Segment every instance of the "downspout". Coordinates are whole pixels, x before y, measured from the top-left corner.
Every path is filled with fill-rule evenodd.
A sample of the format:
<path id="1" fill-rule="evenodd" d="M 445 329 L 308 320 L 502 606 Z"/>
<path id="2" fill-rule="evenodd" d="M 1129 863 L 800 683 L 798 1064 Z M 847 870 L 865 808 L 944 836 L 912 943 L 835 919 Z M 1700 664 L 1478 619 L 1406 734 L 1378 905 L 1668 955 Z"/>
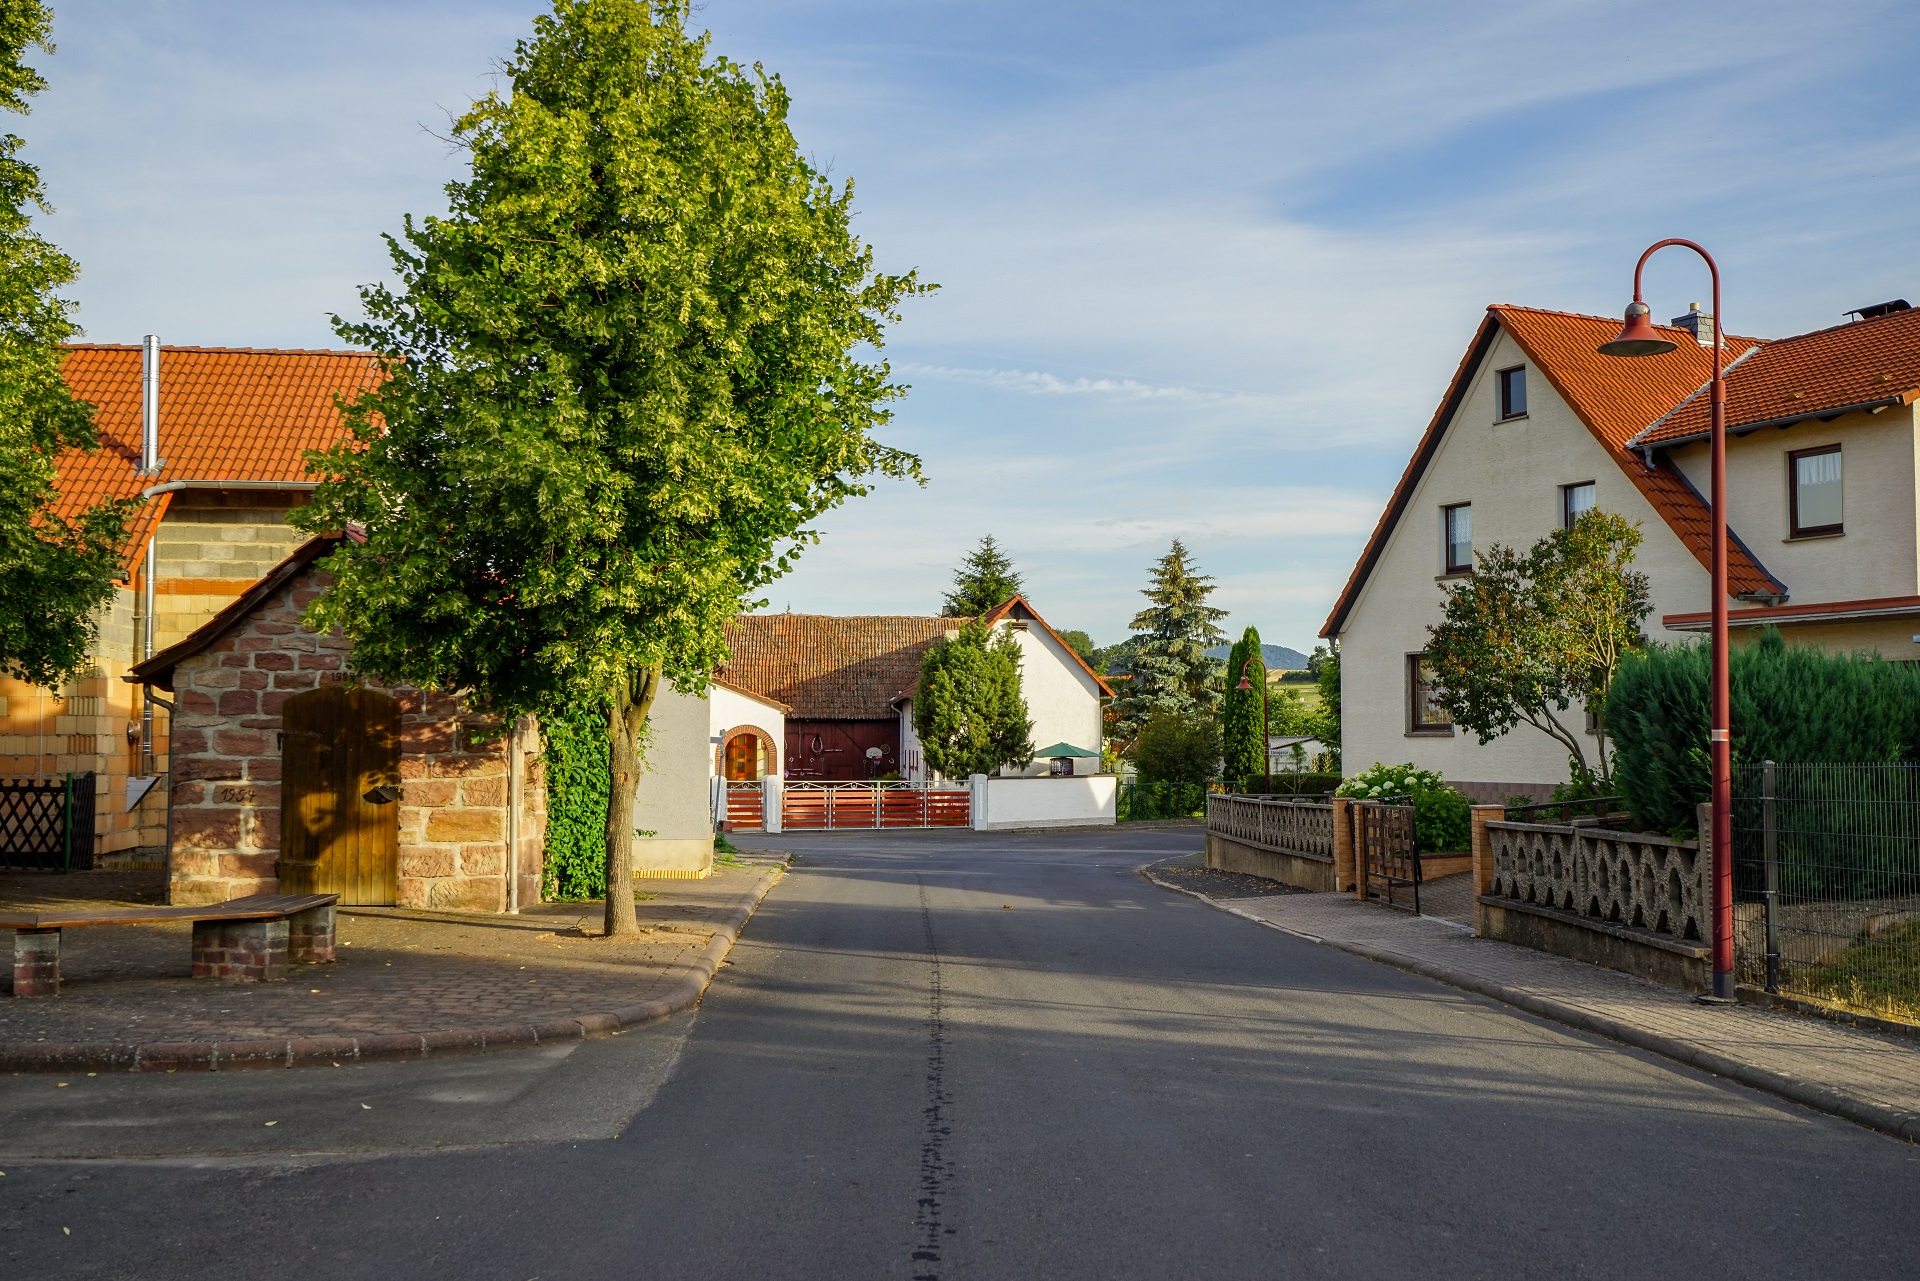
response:
<path id="1" fill-rule="evenodd" d="M 516 717 L 512 730 L 508 737 L 507 838 L 507 851 L 506 864 L 508 880 L 507 909 L 510 914 L 518 914 L 520 910 L 518 875 L 520 816 L 524 785 L 522 766 L 521 738 L 524 718 Z"/>
<path id="2" fill-rule="evenodd" d="M 141 645 L 143 661 L 154 656 L 154 614 L 156 599 L 155 579 L 157 562 L 156 547 L 158 534 L 156 529 L 148 540 L 144 564 L 142 600 L 143 611 Z M 141 736 L 141 771 L 143 777 L 150 777 L 154 772 L 153 705 L 151 700 L 143 700 Z"/>

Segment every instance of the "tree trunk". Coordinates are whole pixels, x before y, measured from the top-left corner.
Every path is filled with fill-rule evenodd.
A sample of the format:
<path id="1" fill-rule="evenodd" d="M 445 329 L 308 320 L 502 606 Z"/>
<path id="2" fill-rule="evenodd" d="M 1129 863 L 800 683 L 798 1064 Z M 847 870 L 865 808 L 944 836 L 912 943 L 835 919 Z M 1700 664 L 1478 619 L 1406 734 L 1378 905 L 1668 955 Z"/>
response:
<path id="1" fill-rule="evenodd" d="M 632 887 L 635 789 L 641 769 L 638 744 L 661 680 L 660 668 L 651 668 L 640 675 L 634 686 L 622 681 L 611 692 L 609 711 L 610 785 L 605 836 L 606 856 L 605 937 L 633 937 L 639 934 Z"/>

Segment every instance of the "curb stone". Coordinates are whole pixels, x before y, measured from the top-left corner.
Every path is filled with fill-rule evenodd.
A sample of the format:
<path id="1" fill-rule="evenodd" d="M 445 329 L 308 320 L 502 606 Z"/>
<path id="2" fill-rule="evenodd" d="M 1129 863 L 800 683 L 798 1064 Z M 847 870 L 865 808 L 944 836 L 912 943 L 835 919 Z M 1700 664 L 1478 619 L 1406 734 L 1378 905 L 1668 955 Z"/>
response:
<path id="1" fill-rule="evenodd" d="M 1368 944 L 1330 939 L 1269 921 L 1153 876 L 1148 864 L 1136 870 L 1156 886 L 1197 899 L 1221 911 L 1280 932 L 1425 977 L 1512 1006 L 1539 1017 L 1611 1039 L 1911 1143 L 1920 1144 L 1920 1115 L 1767 1069 L 1679 1038 L 1670 1037 L 1530 992 Z"/>
<path id="2" fill-rule="evenodd" d="M 501 1051 L 613 1033 L 685 1010 L 697 1003 L 746 924 L 781 875 L 777 870 L 763 879 L 748 900 L 722 918 L 709 941 L 694 960 L 672 968 L 681 972 L 665 995 L 628 1006 L 530 1024 L 349 1037 L 274 1038 L 231 1041 L 181 1041 L 138 1044 L 22 1042 L 0 1043 L 0 1072 L 69 1072 L 86 1069 L 140 1072 L 221 1071 L 315 1067 L 338 1063 L 406 1060 Z"/>

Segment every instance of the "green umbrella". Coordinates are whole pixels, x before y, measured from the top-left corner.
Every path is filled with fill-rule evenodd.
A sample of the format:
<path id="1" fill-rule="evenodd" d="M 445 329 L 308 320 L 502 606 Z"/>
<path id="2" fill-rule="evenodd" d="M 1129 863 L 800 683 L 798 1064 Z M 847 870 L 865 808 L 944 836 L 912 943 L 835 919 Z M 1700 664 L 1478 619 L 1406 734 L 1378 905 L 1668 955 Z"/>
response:
<path id="1" fill-rule="evenodd" d="M 1098 759 L 1101 753 L 1079 748 L 1067 743 L 1063 742 L 1034 752 L 1035 758 L 1079 758 Z"/>

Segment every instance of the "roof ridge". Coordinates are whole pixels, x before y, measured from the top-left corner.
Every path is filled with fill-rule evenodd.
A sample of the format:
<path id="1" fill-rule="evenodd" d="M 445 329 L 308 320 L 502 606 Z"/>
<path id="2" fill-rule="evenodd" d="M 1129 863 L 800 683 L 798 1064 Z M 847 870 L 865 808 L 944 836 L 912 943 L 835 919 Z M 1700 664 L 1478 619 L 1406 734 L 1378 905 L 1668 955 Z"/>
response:
<path id="1" fill-rule="evenodd" d="M 1564 318 L 1585 320 L 1616 326 L 1622 322 L 1615 317 L 1513 304 L 1496 303 L 1489 304 L 1487 310 L 1491 312 L 1509 311 Z M 1726 333 L 1721 335 L 1722 339 L 1729 344 L 1739 342 L 1764 345 L 1787 340 Z M 1653 328 L 1691 334 L 1685 328 L 1671 323 L 1654 323 Z"/>
<path id="2" fill-rule="evenodd" d="M 1621 449 L 1630 453 L 1646 438 L 1657 432 L 1660 426 L 1671 419 L 1687 406 L 1709 391 L 1712 385 L 1710 377 L 1707 382 L 1701 384 L 1678 403 L 1622 444 Z M 1743 362 L 1768 344 L 1758 343 L 1742 352 L 1721 370 L 1723 380 L 1728 376 Z"/>
<path id="3" fill-rule="evenodd" d="M 278 355 L 287 356 L 325 356 L 358 358 L 379 357 L 381 353 L 365 349 L 319 349 L 235 347 L 161 343 L 162 352 L 193 352 L 215 354 Z M 61 350 L 143 351 L 143 344 L 88 342 L 71 342 L 61 344 Z"/>

